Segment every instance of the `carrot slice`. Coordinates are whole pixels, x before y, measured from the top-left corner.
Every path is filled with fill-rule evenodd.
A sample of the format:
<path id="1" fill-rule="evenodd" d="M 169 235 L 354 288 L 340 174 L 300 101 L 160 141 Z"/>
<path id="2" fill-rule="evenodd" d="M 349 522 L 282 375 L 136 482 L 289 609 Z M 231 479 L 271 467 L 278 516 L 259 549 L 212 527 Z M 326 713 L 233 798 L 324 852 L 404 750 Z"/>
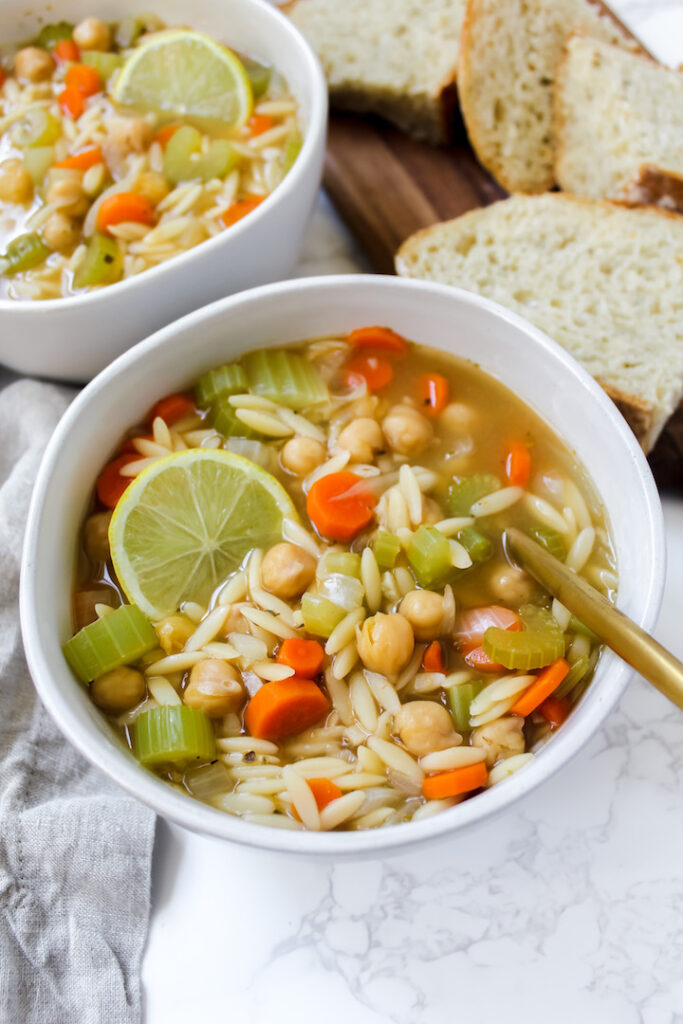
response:
<path id="1" fill-rule="evenodd" d="M 510 713 L 522 717 L 526 717 L 530 714 L 549 697 L 560 684 L 571 668 L 565 658 L 560 658 L 539 672 L 535 680 L 510 709 Z"/>
<path id="2" fill-rule="evenodd" d="M 570 710 L 570 701 L 566 698 L 557 698 L 550 696 L 538 706 L 538 711 L 554 729 L 556 728 L 566 720 Z"/>
<path id="3" fill-rule="evenodd" d="M 167 396 L 156 403 L 152 408 L 150 412 L 150 421 L 152 421 L 157 417 L 161 417 L 168 426 L 195 412 L 195 404 L 193 399 L 187 395 L 179 393 Z"/>
<path id="4" fill-rule="evenodd" d="M 352 386 L 360 378 L 365 380 L 370 391 L 379 391 L 393 381 L 394 371 L 389 361 L 380 356 L 364 353 L 356 356 L 349 361 L 346 366 L 346 384 Z"/>
<path id="5" fill-rule="evenodd" d="M 77 89 L 73 87 L 67 87 L 59 93 L 57 98 L 60 106 L 65 114 L 73 120 L 78 120 L 84 111 L 85 105 L 85 100 L 83 94 Z"/>
<path id="6" fill-rule="evenodd" d="M 239 221 L 258 207 L 264 200 L 266 196 L 251 196 L 234 203 L 222 214 L 220 218 L 224 225 L 228 227 Z"/>
<path id="7" fill-rule="evenodd" d="M 330 803 L 341 796 L 343 791 L 332 781 L 326 778 L 313 778 L 306 780 L 307 784 L 311 790 L 317 805 L 318 810 L 321 811 Z M 300 815 L 294 803 L 292 806 L 292 813 L 296 820 L 301 821 Z"/>
<path id="8" fill-rule="evenodd" d="M 438 373 L 427 373 L 419 376 L 417 384 L 417 397 L 422 411 L 428 416 L 436 416 L 445 408 L 448 403 L 450 390 L 449 383 L 446 377 Z"/>
<path id="9" fill-rule="evenodd" d="M 482 643 L 486 630 L 491 627 L 495 627 L 510 630 L 522 630 L 522 621 L 517 613 L 503 606 L 491 605 L 467 610 L 461 614 L 454 636 L 457 646 L 467 663 L 476 670 L 489 673 L 505 671 L 502 665 L 493 662 L 483 650 Z"/>
<path id="10" fill-rule="evenodd" d="M 312 681 L 291 677 L 287 679 L 264 684 L 254 695 L 249 702 L 245 715 L 245 723 L 251 736 L 274 741 L 296 734 L 310 727 L 320 720 L 329 710 L 328 700 L 316 684 Z"/>
<path id="11" fill-rule="evenodd" d="M 101 76 L 95 68 L 88 65 L 80 64 L 73 64 L 67 71 L 64 79 L 66 88 L 75 89 L 85 97 L 91 96 L 102 90 L 103 85 Z"/>
<path id="12" fill-rule="evenodd" d="M 372 326 L 354 329 L 348 334 L 347 341 L 354 348 L 372 348 L 392 352 L 397 355 L 405 355 L 408 350 L 408 342 L 398 334 L 389 328 L 378 326 Z"/>
<path id="13" fill-rule="evenodd" d="M 180 128 L 180 125 L 169 124 L 162 127 L 155 133 L 154 139 L 164 150 L 170 140 Z"/>
<path id="14" fill-rule="evenodd" d="M 252 138 L 262 134 L 273 126 L 273 120 L 270 116 L 262 114 L 253 114 L 248 122 L 249 133 Z"/>
<path id="15" fill-rule="evenodd" d="M 422 786 L 423 795 L 430 800 L 442 799 L 459 795 L 485 786 L 488 779 L 488 771 L 483 761 L 424 778 Z"/>
<path id="16" fill-rule="evenodd" d="M 486 653 L 481 645 L 463 652 L 463 657 L 466 663 L 476 671 L 484 673 L 500 673 L 505 672 L 504 666 L 491 660 Z"/>
<path id="17" fill-rule="evenodd" d="M 81 152 L 68 157 L 54 165 L 59 168 L 82 170 L 84 171 L 97 164 L 104 162 L 104 157 L 100 146 L 94 146 L 81 151 Z"/>
<path id="18" fill-rule="evenodd" d="M 321 644 L 314 640 L 308 640 L 296 637 L 285 639 L 279 648 L 276 659 L 278 663 L 291 667 L 298 677 L 306 679 L 314 678 L 321 670 L 324 658 L 324 650 Z"/>
<path id="19" fill-rule="evenodd" d="M 153 226 L 155 218 L 154 210 L 148 199 L 144 196 L 135 192 L 118 192 L 103 200 L 97 212 L 97 229 L 104 233 L 108 233 L 110 227 L 123 222 L 136 222 Z"/>
<path id="20" fill-rule="evenodd" d="M 351 472 L 344 471 L 329 474 L 317 480 L 311 487 L 308 493 L 306 506 L 309 517 L 320 535 L 333 540 L 350 541 L 355 535 L 372 521 L 376 496 L 364 483 L 362 478 Z"/>
<path id="21" fill-rule="evenodd" d="M 81 57 L 79 48 L 74 41 L 65 39 L 58 42 L 54 48 L 53 53 L 56 59 L 62 63 L 69 62 L 76 62 L 80 61 Z"/>
<path id="22" fill-rule="evenodd" d="M 514 442 L 509 445 L 505 461 L 505 468 L 507 479 L 511 486 L 516 486 L 525 487 L 529 480 L 531 469 L 531 456 L 529 451 L 522 443 Z"/>
<path id="23" fill-rule="evenodd" d="M 426 649 L 423 656 L 422 665 L 425 672 L 436 673 L 443 673 L 445 672 L 442 648 L 439 641 L 433 641 Z"/>
<path id="24" fill-rule="evenodd" d="M 105 506 L 113 509 L 116 505 L 133 478 L 121 476 L 120 471 L 123 467 L 141 457 L 136 451 L 133 457 L 129 454 L 121 455 L 108 464 L 100 474 L 96 483 L 96 491 L 99 501 Z"/>

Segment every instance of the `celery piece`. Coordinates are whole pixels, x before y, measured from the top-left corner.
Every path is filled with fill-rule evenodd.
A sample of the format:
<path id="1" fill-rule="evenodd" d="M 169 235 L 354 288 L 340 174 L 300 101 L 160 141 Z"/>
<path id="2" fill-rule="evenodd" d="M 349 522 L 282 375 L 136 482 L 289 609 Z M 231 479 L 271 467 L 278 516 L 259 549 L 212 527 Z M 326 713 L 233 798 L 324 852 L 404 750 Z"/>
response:
<path id="1" fill-rule="evenodd" d="M 257 350 L 247 354 L 243 362 L 249 382 L 249 390 L 255 394 L 268 398 L 291 409 L 298 410 L 327 401 L 329 396 L 326 386 L 313 364 L 298 354 L 281 350 Z"/>
<path id="2" fill-rule="evenodd" d="M 49 169 L 54 163 L 54 146 L 42 146 L 38 147 L 27 148 L 24 153 L 23 158 L 25 167 L 31 177 L 33 183 L 37 186 L 42 184 Z"/>
<path id="3" fill-rule="evenodd" d="M 348 575 L 343 575 L 335 572 L 327 576 L 319 583 L 318 592 L 321 597 L 328 599 L 331 603 L 347 612 L 353 611 L 363 603 L 364 595 L 364 588 L 359 578 Z"/>
<path id="4" fill-rule="evenodd" d="M 579 619 L 572 615 L 569 624 L 567 628 L 567 632 L 572 633 L 577 633 L 585 636 L 590 640 L 592 644 L 600 644 L 602 641 L 593 631 L 579 620 Z"/>
<path id="5" fill-rule="evenodd" d="M 204 711 L 182 705 L 164 705 L 139 714 L 135 722 L 133 748 L 135 755 L 142 764 L 152 767 L 170 766 L 177 768 L 186 768 L 189 764 L 212 761 L 216 755 L 215 738 L 212 723 Z"/>
<path id="6" fill-rule="evenodd" d="M 34 268 L 46 260 L 51 251 L 38 235 L 34 233 L 18 235 L 9 243 L 5 252 L 0 258 L 0 274 L 10 275 Z"/>
<path id="7" fill-rule="evenodd" d="M 470 728 L 470 705 L 472 701 L 481 691 L 486 684 L 481 681 L 476 680 L 456 685 L 448 688 L 447 695 L 450 710 L 456 731 L 461 732 L 468 732 Z"/>
<path id="8" fill-rule="evenodd" d="M 211 370 L 202 376 L 196 385 L 195 392 L 199 407 L 204 408 L 213 404 L 218 398 L 246 392 L 248 387 L 245 372 L 239 364 L 227 364 Z"/>
<path id="9" fill-rule="evenodd" d="M 493 546 L 491 540 L 479 530 L 473 526 L 468 526 L 460 530 L 457 535 L 457 540 L 466 550 L 474 563 L 480 563 L 484 562 L 490 558 L 493 552 Z"/>
<path id="10" fill-rule="evenodd" d="M 569 671 L 559 686 L 554 693 L 553 696 L 559 699 L 569 695 L 574 688 L 586 675 L 590 667 L 590 661 L 588 657 L 581 657 L 571 666 Z"/>
<path id="11" fill-rule="evenodd" d="M 72 39 L 74 25 L 65 21 L 47 24 L 42 27 L 36 39 L 36 45 L 47 50 L 52 50 L 60 42 Z"/>
<path id="12" fill-rule="evenodd" d="M 500 480 L 492 474 L 478 474 L 469 477 L 465 477 L 449 486 L 446 504 L 449 515 L 456 517 L 469 515 L 472 504 L 491 493 L 500 489 Z"/>
<path id="13" fill-rule="evenodd" d="M 527 532 L 529 537 L 537 543 L 547 552 L 562 561 L 566 559 L 567 551 L 566 546 L 560 534 L 552 528 L 543 526 L 530 528 Z"/>
<path id="14" fill-rule="evenodd" d="M 303 595 L 301 602 L 301 609 L 304 627 L 308 633 L 325 638 L 329 637 L 335 627 L 347 614 L 345 610 L 321 595 L 308 592 Z"/>
<path id="15" fill-rule="evenodd" d="M 360 579 L 361 556 L 355 553 L 349 552 L 330 552 L 325 556 L 324 565 L 327 572 L 357 579 Z"/>
<path id="16" fill-rule="evenodd" d="M 564 634 L 554 629 L 513 631 L 490 626 L 484 634 L 483 643 L 484 651 L 493 662 L 502 664 L 505 668 L 526 671 L 547 666 L 564 655 L 565 647 Z"/>
<path id="17" fill-rule="evenodd" d="M 555 618 L 550 609 L 532 604 L 525 604 L 520 607 L 519 613 L 523 623 L 524 629 L 534 631 L 562 631 L 558 622 Z"/>
<path id="18" fill-rule="evenodd" d="M 29 107 L 20 119 L 15 122 L 10 131 L 10 138 L 13 144 L 19 148 L 40 147 L 51 145 L 62 135 L 62 129 L 60 121 L 46 109 Z"/>
<path id="19" fill-rule="evenodd" d="M 143 18 L 129 15 L 121 19 L 116 28 L 114 36 L 114 41 L 119 49 L 127 49 L 133 46 L 139 37 L 145 30 L 145 24 Z"/>
<path id="20" fill-rule="evenodd" d="M 283 177 L 291 170 L 303 146 L 303 138 L 298 132 L 288 138 L 285 144 L 283 158 L 282 167 Z"/>
<path id="21" fill-rule="evenodd" d="M 251 439 L 256 439 L 262 436 L 246 425 L 237 417 L 235 408 L 225 399 L 220 399 L 213 404 L 211 414 L 211 421 L 216 430 L 225 438 L 236 437 Z"/>
<path id="22" fill-rule="evenodd" d="M 117 240 L 100 233 L 94 233 L 90 240 L 85 255 L 75 271 L 73 279 L 73 286 L 78 289 L 97 285 L 110 284 L 120 280 L 123 274 L 123 256 Z"/>
<path id="23" fill-rule="evenodd" d="M 238 153 L 226 139 L 215 139 L 209 145 L 208 152 L 202 153 L 202 134 L 194 127 L 186 125 L 177 130 L 167 143 L 164 155 L 163 169 L 165 177 L 173 184 L 196 179 L 206 181 L 216 178 L 224 178 L 234 167 L 238 160 Z"/>
<path id="24" fill-rule="evenodd" d="M 383 571 L 393 569 L 401 550 L 401 544 L 398 537 L 385 531 L 379 531 L 374 538 L 371 545 L 373 552 L 379 568 Z"/>
<path id="25" fill-rule="evenodd" d="M 63 652 L 72 669 L 83 682 L 89 682 L 105 672 L 123 665 L 131 664 L 158 645 L 156 632 L 143 612 L 136 605 L 122 605 L 106 616 L 84 627 L 63 646 Z"/>
<path id="26" fill-rule="evenodd" d="M 124 58 L 118 54 L 95 50 L 85 50 L 81 55 L 81 62 L 94 68 L 99 74 L 104 83 L 124 64 Z"/>
<path id="27" fill-rule="evenodd" d="M 408 560 L 420 586 L 427 588 L 444 584 L 455 571 L 451 559 L 451 549 L 447 539 L 436 527 L 421 525 L 410 539 L 406 552 Z"/>
<path id="28" fill-rule="evenodd" d="M 272 72 L 271 68 L 247 57 L 241 57 L 241 60 L 251 85 L 253 97 L 256 99 L 260 98 L 266 91 L 270 82 Z"/>

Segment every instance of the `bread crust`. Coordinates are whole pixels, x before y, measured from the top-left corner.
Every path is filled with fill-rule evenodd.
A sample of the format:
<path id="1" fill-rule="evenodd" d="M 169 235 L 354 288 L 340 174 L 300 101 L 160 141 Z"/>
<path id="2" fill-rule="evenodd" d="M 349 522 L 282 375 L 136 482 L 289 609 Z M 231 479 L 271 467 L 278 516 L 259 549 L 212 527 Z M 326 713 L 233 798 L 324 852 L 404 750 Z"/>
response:
<path id="1" fill-rule="evenodd" d="M 652 205 L 668 212 L 683 214 L 683 174 L 646 164 L 640 167 L 637 175 L 625 185 L 619 200 L 625 206 Z"/>

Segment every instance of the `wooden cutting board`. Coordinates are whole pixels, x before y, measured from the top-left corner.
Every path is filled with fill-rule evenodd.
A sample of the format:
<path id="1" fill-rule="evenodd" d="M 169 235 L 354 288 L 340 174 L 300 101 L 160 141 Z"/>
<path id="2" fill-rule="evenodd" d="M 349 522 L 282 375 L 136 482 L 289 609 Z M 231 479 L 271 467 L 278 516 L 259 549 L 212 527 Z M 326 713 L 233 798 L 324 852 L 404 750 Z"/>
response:
<path id="1" fill-rule="evenodd" d="M 504 197 L 505 193 L 478 163 L 461 132 L 459 141 L 447 147 L 437 148 L 412 139 L 380 121 L 334 113 L 330 120 L 324 182 L 329 197 L 367 257 L 374 271 L 385 274 L 394 274 L 393 256 L 400 244 L 412 233 L 439 221 L 455 217 L 471 209 L 484 206 Z M 679 407 L 648 459 L 660 488 L 683 489 L 683 407 Z"/>

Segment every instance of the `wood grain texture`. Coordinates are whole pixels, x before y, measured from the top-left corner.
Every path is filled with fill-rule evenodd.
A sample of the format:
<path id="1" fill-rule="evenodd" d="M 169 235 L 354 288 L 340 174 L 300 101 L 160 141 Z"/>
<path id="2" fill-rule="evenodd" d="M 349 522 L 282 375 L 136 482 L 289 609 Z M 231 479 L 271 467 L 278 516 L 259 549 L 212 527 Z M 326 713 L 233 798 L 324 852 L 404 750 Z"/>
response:
<path id="1" fill-rule="evenodd" d="M 358 242 L 376 273 L 394 274 L 394 254 L 404 240 L 416 231 L 503 198 L 507 195 L 478 163 L 460 131 L 452 146 L 437 148 L 411 138 L 378 120 L 334 113 L 330 119 L 324 181 L 330 199 Z M 678 409 L 648 459 L 660 488 L 683 489 L 683 407 Z"/>

